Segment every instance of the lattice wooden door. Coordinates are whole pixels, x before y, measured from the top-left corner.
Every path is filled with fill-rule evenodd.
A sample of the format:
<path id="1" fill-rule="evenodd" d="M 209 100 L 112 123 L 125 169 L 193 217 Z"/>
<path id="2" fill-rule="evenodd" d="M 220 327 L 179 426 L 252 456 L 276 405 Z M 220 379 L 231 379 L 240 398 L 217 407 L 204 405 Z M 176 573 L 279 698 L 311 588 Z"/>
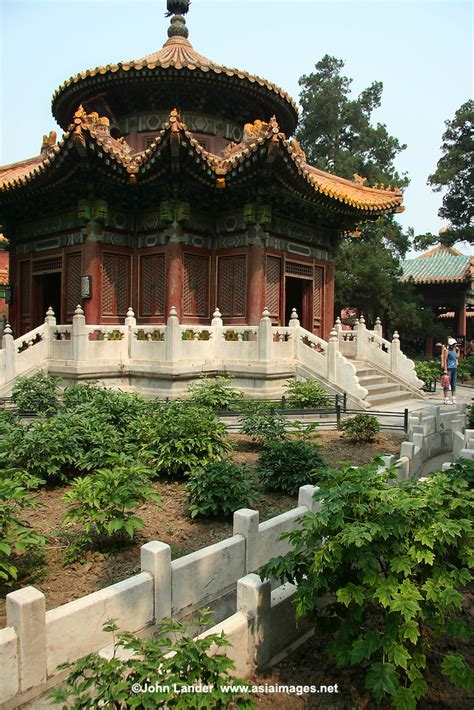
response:
<path id="1" fill-rule="evenodd" d="M 247 260 L 246 255 L 232 255 L 234 256 L 218 257 L 218 273 L 217 304 L 224 318 L 245 318 L 246 314 L 247 288 Z"/>

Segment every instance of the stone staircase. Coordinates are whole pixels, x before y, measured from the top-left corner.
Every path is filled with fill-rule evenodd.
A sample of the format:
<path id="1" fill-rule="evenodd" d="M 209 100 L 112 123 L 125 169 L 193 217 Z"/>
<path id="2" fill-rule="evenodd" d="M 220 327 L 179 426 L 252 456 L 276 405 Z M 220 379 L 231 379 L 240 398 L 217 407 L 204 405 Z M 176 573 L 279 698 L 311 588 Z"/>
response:
<path id="1" fill-rule="evenodd" d="M 359 379 L 360 385 L 368 390 L 368 394 L 365 400 L 372 410 L 376 410 L 386 405 L 401 402 L 405 400 L 413 399 L 416 395 L 393 378 L 389 374 L 373 365 L 363 361 L 359 361 L 351 359 L 352 364 L 356 367 L 356 374 Z"/>

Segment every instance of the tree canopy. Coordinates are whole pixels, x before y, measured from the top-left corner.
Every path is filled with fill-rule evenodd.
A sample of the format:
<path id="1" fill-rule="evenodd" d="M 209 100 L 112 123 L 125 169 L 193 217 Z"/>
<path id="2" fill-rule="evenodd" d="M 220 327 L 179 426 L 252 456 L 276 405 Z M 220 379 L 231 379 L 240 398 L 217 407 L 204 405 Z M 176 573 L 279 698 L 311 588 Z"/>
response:
<path id="1" fill-rule="evenodd" d="M 403 187 L 409 184 L 408 176 L 397 173 L 394 160 L 407 147 L 388 132 L 386 125 L 379 123 L 373 125 L 373 113 L 381 105 L 383 84 L 377 80 L 353 99 L 350 94 L 352 80 L 343 74 L 344 62 L 326 54 L 315 66 L 315 71 L 300 78 L 300 102 L 303 110 L 297 137 L 306 153 L 308 161 L 319 168 L 349 179 L 356 173 L 366 178 L 369 184 L 389 184 Z M 424 311 L 420 298 L 416 296 L 411 285 L 400 282 L 401 262 L 410 247 L 413 234 L 411 230 L 404 232 L 393 216 L 386 216 L 375 222 L 360 224 L 361 238 L 342 237 L 336 256 L 336 309 L 352 306 L 360 308 L 369 322 L 380 316 L 389 330 L 398 329 L 403 337 L 411 338 L 432 330 L 432 311 Z"/>
<path id="2" fill-rule="evenodd" d="M 438 162 L 436 170 L 428 179 L 428 184 L 432 186 L 434 191 L 440 192 L 444 187 L 446 191 L 443 197 L 442 205 L 438 213 L 440 217 L 449 221 L 449 228 L 441 235 L 442 243 L 452 244 L 456 241 L 466 241 L 474 243 L 474 136 L 474 101 L 468 100 L 456 112 L 453 120 L 445 121 L 446 129 L 442 137 L 443 142 L 441 146 L 442 156 Z"/>

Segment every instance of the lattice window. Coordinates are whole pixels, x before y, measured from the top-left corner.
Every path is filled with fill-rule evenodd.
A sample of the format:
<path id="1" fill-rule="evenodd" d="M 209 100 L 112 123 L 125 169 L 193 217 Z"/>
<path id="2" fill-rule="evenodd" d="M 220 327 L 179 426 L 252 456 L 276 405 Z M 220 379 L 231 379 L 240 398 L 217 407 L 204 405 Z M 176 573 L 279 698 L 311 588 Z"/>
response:
<path id="1" fill-rule="evenodd" d="M 313 266 L 310 264 L 303 264 L 305 263 L 287 261 L 285 266 L 286 274 L 291 275 L 313 279 Z"/>
<path id="2" fill-rule="evenodd" d="M 118 254 L 104 253 L 103 258 L 102 283 L 102 314 L 106 316 L 125 317 L 130 303 L 131 264 L 129 256 Z"/>
<path id="3" fill-rule="evenodd" d="M 77 306 L 81 301 L 81 253 L 73 253 L 66 256 L 66 313 L 67 321 L 71 321 Z"/>
<path id="4" fill-rule="evenodd" d="M 314 267 L 314 295 L 313 299 L 314 317 L 315 320 L 320 320 L 322 317 L 323 284 L 324 269 L 321 267 Z"/>
<path id="5" fill-rule="evenodd" d="M 246 313 L 247 289 L 247 263 L 245 254 L 226 257 L 219 257 L 218 262 L 218 286 L 217 305 L 221 311 L 223 317 L 245 317 Z"/>
<path id="6" fill-rule="evenodd" d="M 152 254 L 140 257 L 140 300 L 139 313 L 141 317 L 163 316 L 165 311 L 165 258 L 164 254 Z"/>
<path id="7" fill-rule="evenodd" d="M 280 314 L 281 280 L 281 259 L 274 257 L 267 257 L 266 264 L 266 291 L 265 304 L 270 313 L 270 317 L 273 319 L 280 320 Z"/>
<path id="8" fill-rule="evenodd" d="M 31 316 L 31 267 L 29 261 L 24 261 L 20 263 L 20 328 L 22 333 L 26 332 L 30 330 Z"/>
<path id="9" fill-rule="evenodd" d="M 209 267 L 210 257 L 191 254 L 184 254 L 184 290 L 183 299 L 185 316 L 194 316 L 209 317 Z"/>
<path id="10" fill-rule="evenodd" d="M 32 273 L 35 274 L 55 272 L 62 270 L 62 259 L 61 255 L 56 257 L 51 257 L 42 259 L 32 260 Z"/>

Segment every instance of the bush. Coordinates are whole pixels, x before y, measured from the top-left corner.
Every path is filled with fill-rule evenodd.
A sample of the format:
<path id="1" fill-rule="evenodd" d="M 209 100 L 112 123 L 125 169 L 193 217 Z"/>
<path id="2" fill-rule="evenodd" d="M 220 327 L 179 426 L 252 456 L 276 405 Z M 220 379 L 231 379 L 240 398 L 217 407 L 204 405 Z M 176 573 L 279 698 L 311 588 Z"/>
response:
<path id="1" fill-rule="evenodd" d="M 287 406 L 290 408 L 321 408 L 329 406 L 330 402 L 329 396 L 321 386 L 315 380 L 291 380 L 285 386 L 287 389 Z"/>
<path id="2" fill-rule="evenodd" d="M 471 578 L 469 567 L 472 550 L 472 522 L 474 495 L 464 479 L 437 472 L 425 483 L 414 480 L 397 481 L 395 469 L 379 472 L 380 458 L 372 464 L 332 471 L 322 478 L 319 492 L 314 496 L 322 505 L 321 513 L 305 515 L 300 528 L 288 535 L 292 548 L 287 556 L 271 560 L 262 574 L 297 584 L 296 607 L 298 615 L 313 617 L 319 630 L 331 631 L 332 639 L 326 650 L 340 667 L 358 666 L 365 674 L 365 685 L 381 707 L 393 706 L 399 710 L 414 708 L 429 689 L 424 677 L 427 660 L 426 654 L 434 637 L 467 638 L 470 633 L 457 616 L 463 602 L 462 590 Z M 451 650 L 433 662 L 430 673 L 441 672 L 453 682 L 472 687 L 472 677 L 460 652 Z"/>
<path id="3" fill-rule="evenodd" d="M 150 463 L 157 471 L 169 476 L 187 476 L 194 469 L 222 459 L 232 447 L 227 440 L 227 429 L 209 408 L 192 403 L 186 404 L 175 402 L 167 405 L 158 406 L 147 416 L 136 423 L 141 439 L 141 444 Z"/>
<path id="4" fill-rule="evenodd" d="M 64 391 L 63 400 L 64 409 L 68 411 L 88 405 L 107 422 L 119 430 L 122 436 L 128 437 L 128 429 L 136 419 L 147 411 L 148 405 L 145 399 L 136 393 L 131 393 L 99 387 L 93 383 L 81 383 L 68 388 Z"/>
<path id="5" fill-rule="evenodd" d="M 9 478 L 3 477 L 0 481 L 0 578 L 7 582 L 18 579 L 18 569 L 16 565 L 16 557 L 22 553 L 37 549 L 45 544 L 45 538 L 34 531 L 28 524 L 17 517 L 23 510 L 31 509 L 37 506 L 33 496 L 26 491 L 18 482 Z"/>
<path id="6" fill-rule="evenodd" d="M 423 360 L 415 362 L 415 370 L 417 377 L 427 383 L 434 379 L 435 381 L 439 378 L 442 371 L 441 366 L 440 360 L 432 360 L 428 361 Z"/>
<path id="7" fill-rule="evenodd" d="M 44 480 L 52 482 L 65 482 L 75 476 L 101 467 L 107 464 L 110 454 L 121 450 L 122 442 L 119 432 L 99 415 L 92 404 L 76 408 L 70 412 L 61 412 L 49 419 L 33 422 L 25 432 L 16 450 L 11 452 L 11 465 L 21 469 Z"/>
<path id="8" fill-rule="evenodd" d="M 24 435 L 27 430 L 21 423 L 18 417 L 11 412 L 7 411 L 0 411 L 0 470 L 9 469 L 12 465 L 12 460 L 21 444 Z"/>
<path id="9" fill-rule="evenodd" d="M 59 390 L 58 385 L 60 378 L 51 376 L 40 370 L 39 372 L 30 377 L 19 377 L 16 381 L 12 391 L 12 398 L 20 411 L 40 414 L 44 414 L 56 411 Z"/>
<path id="10" fill-rule="evenodd" d="M 212 379 L 205 378 L 198 382 L 193 383 L 188 386 L 188 393 L 191 395 L 188 401 L 191 401 L 201 405 L 206 406 L 218 411 L 229 409 L 232 405 L 237 403 L 243 396 L 241 392 L 235 388 L 230 387 L 231 378 L 221 377 L 216 377 Z"/>
<path id="11" fill-rule="evenodd" d="M 247 694 L 239 689 L 245 682 L 234 677 L 230 672 L 235 665 L 221 650 L 229 644 L 223 634 L 210 634 L 194 639 L 186 633 L 186 626 L 177 620 L 161 621 L 157 633 L 144 639 L 135 638 L 131 633 L 119 633 L 116 639 L 115 632 L 119 629 L 111 618 L 103 627 L 103 631 L 113 633 L 113 657 L 108 660 L 96 654 L 90 654 L 76 663 L 65 684 L 50 691 L 51 702 L 70 708 L 120 708 L 124 710 L 165 707 L 190 708 L 205 707 L 220 710 L 231 707 L 252 709 L 254 705 Z M 186 691 L 183 686 L 206 685 L 210 690 L 201 696 Z M 209 626 L 208 615 L 202 612 L 197 621 L 201 628 Z M 162 690 L 131 691 L 136 686 L 142 689 L 159 686 Z M 119 647 L 129 652 L 126 659 L 117 653 Z M 221 689 L 231 685 L 237 690 Z M 65 664 L 62 669 L 71 665 Z"/>
<path id="12" fill-rule="evenodd" d="M 316 444 L 301 440 L 283 440 L 268 443 L 257 463 L 257 472 L 264 487 L 268 490 L 278 491 L 293 496 L 297 494 L 300 486 L 318 483 L 321 474 L 321 470 L 326 468 L 326 464 L 323 459 Z"/>
<path id="13" fill-rule="evenodd" d="M 343 432 L 343 436 L 353 443 L 370 443 L 376 440 L 376 438 L 380 430 L 380 425 L 378 421 L 374 416 L 366 414 L 359 414 L 342 422 L 341 429 Z"/>
<path id="14" fill-rule="evenodd" d="M 188 503 L 191 517 L 208 516 L 230 515 L 236 510 L 243 507 L 251 507 L 258 497 L 254 490 L 252 477 L 247 467 L 238 465 L 228 460 L 221 460 L 193 470 L 186 485 L 188 493 Z"/>
<path id="15" fill-rule="evenodd" d="M 460 358 L 458 362 L 458 376 L 468 380 L 471 376 L 471 362 L 470 364 L 466 358 Z"/>
<path id="16" fill-rule="evenodd" d="M 79 524 L 84 531 L 71 546 L 73 554 L 69 555 L 69 559 L 78 557 L 84 547 L 113 541 L 120 542 L 127 536 L 132 539 L 136 531 L 142 529 L 144 525 L 142 519 L 132 514 L 138 506 L 148 501 L 159 502 L 159 496 L 149 482 L 148 476 L 149 470 L 141 464 L 129 460 L 123 455 L 117 455 L 111 462 L 111 467 L 100 469 L 92 475 L 75 479 L 70 490 L 62 497 L 69 506 L 64 519 L 64 524 Z"/>
<path id="17" fill-rule="evenodd" d="M 256 443 L 263 444 L 276 440 L 280 440 L 286 438 L 285 423 L 285 418 L 277 411 L 272 412 L 266 402 L 243 401 L 243 414 L 240 420 L 240 428 L 242 433 L 251 437 Z"/>

